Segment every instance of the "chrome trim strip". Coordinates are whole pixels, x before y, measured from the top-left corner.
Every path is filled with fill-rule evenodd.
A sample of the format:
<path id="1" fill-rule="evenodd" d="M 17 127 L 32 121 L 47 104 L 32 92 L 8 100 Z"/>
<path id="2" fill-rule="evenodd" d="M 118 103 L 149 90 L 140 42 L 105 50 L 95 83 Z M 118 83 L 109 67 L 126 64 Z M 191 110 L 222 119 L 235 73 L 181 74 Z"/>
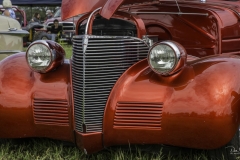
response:
<path id="1" fill-rule="evenodd" d="M 204 16 L 208 16 L 208 13 L 190 13 L 176 12 L 132 12 L 130 13 L 137 14 L 166 14 L 181 15 L 195 15 Z"/>
<path id="2" fill-rule="evenodd" d="M 83 54 L 83 60 L 82 58 L 83 66 L 83 75 L 82 73 L 83 80 L 83 84 L 82 97 L 83 101 L 82 102 L 82 107 L 83 105 L 82 110 L 82 116 L 83 114 L 82 119 L 82 125 L 85 124 L 85 71 L 86 67 L 85 66 L 85 62 L 86 52 L 88 44 L 88 35 L 84 35 L 83 38 L 82 42 Z M 83 127 L 82 130 L 84 130 Z"/>
<path id="3" fill-rule="evenodd" d="M 85 34 L 87 34 L 87 33 L 89 26 L 90 21 L 93 15 L 101 9 L 103 7 L 100 7 L 98 8 L 91 13 L 87 21 L 85 30 Z"/>

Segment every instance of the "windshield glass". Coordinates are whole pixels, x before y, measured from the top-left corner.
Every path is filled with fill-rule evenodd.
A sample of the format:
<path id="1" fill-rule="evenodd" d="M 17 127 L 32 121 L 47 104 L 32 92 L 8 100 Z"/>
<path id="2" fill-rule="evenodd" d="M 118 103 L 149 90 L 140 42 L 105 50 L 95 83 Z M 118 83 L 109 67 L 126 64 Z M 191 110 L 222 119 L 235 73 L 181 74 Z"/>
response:
<path id="1" fill-rule="evenodd" d="M 54 17 L 54 18 L 62 16 L 61 15 L 61 9 L 59 9 L 55 12 Z"/>

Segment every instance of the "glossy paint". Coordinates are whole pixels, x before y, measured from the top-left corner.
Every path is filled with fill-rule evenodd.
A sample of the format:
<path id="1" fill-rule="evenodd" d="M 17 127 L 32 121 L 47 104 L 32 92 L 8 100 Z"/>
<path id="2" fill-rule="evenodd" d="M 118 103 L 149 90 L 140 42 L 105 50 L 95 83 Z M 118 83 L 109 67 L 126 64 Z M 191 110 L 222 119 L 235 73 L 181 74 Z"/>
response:
<path id="1" fill-rule="evenodd" d="M 63 20 L 77 15 L 86 13 L 91 12 L 100 7 L 104 7 L 103 14 L 104 12 L 103 16 L 104 18 L 106 14 L 106 18 L 110 18 L 112 15 L 121 4 L 126 4 L 141 3 L 151 1 L 153 0 L 126 0 L 128 1 L 120 0 L 80 0 L 82 1 L 76 0 L 63 0 L 62 3 L 62 12 L 61 16 Z M 86 5 L 87 4 L 89 5 Z M 109 11 L 110 10 L 112 11 Z M 102 16 L 102 13 L 101 14 Z"/>
<path id="2" fill-rule="evenodd" d="M 103 120 L 103 132 L 85 133 L 75 132 L 75 125 L 74 108 L 72 100 L 71 68 L 70 63 L 66 61 L 55 69 L 43 74 L 32 71 L 26 63 L 25 53 L 15 54 L 0 62 L 0 129 L 1 127 L 0 138 L 46 137 L 74 142 L 87 153 L 95 152 L 112 145 L 133 144 L 163 144 L 204 149 L 213 149 L 224 145 L 231 140 L 239 125 L 240 86 L 239 82 L 240 76 L 238 69 L 240 67 L 239 44 L 240 31 L 239 26 L 239 16 L 232 5 L 227 7 L 223 4 L 219 5 L 213 1 L 205 3 L 182 1 L 178 3 L 182 12 L 194 13 L 207 13 L 207 16 L 198 15 L 158 14 L 135 13 L 139 12 L 179 12 L 175 2 L 164 1 L 160 3 L 156 1 L 146 3 L 142 0 L 125 1 L 121 0 L 81 0 L 64 0 L 62 4 L 63 8 L 62 18 L 65 19 L 75 15 L 91 11 L 102 6 L 100 14 L 106 18 L 112 17 L 126 19 L 136 24 L 139 38 L 145 35 L 157 35 L 159 41 L 166 40 L 173 40 L 183 45 L 189 55 L 184 67 L 180 67 L 179 71 L 170 76 L 162 76 L 152 71 L 148 64 L 147 59 L 139 62 L 128 69 L 118 80 L 113 88 L 106 104 Z M 89 12 L 78 20 L 77 27 L 83 23 L 89 15 Z M 87 34 L 91 34 L 92 18 Z M 55 47 L 60 53 L 64 51 Z M 117 7 L 122 7 L 117 11 Z M 119 6 L 124 4 L 128 6 Z"/>
<path id="3" fill-rule="evenodd" d="M 165 144 L 203 149 L 213 149 L 224 145 L 231 140 L 239 125 L 239 85 L 237 81 L 230 80 L 240 78 L 237 70 L 231 69 L 239 65 L 238 56 L 229 56 L 229 54 L 238 53 L 238 46 L 230 42 L 238 42 L 239 32 L 238 22 L 239 18 L 233 11 L 223 6 L 206 4 L 179 2 L 182 12 L 199 13 L 207 13 L 209 16 L 203 16 L 160 14 L 144 14 L 139 13 L 138 17 L 143 20 L 148 35 L 158 35 L 159 40 L 173 40 L 181 43 L 191 56 L 187 57 L 188 61 L 182 70 L 172 76 L 161 76 L 153 72 L 149 67 L 147 60 L 140 62 L 132 67 L 124 73 L 115 85 L 109 97 L 104 114 L 103 139 L 103 146 L 107 147 L 115 145 L 129 144 Z M 134 12 L 179 12 L 175 4 L 165 2 L 153 5 L 145 4 L 137 4 L 130 7 L 122 7 L 120 11 Z M 86 143 L 77 143 L 89 153 L 97 149 Z M 213 56 L 221 53 L 229 53 L 221 56 Z M 211 55 L 211 57 L 198 59 L 197 57 L 203 57 Z M 83 134 L 79 133 L 78 139 Z M 228 20 L 229 15 L 232 19 Z M 88 34 L 92 34 L 89 30 Z"/>
<path id="4" fill-rule="evenodd" d="M 239 17 L 236 13 L 229 9 L 223 7 L 215 6 L 209 6 L 209 4 L 195 4 L 179 3 L 182 12 L 191 13 L 207 13 L 208 16 L 185 15 L 177 16 L 179 15 L 163 14 L 138 14 L 139 17 L 143 19 L 148 35 L 158 35 L 158 38 L 160 41 L 165 40 L 172 40 L 177 42 L 184 46 L 188 54 L 195 56 L 200 57 L 217 54 L 228 53 L 239 51 L 239 45 L 237 45 L 239 42 Z M 166 3 L 162 3 L 149 6 L 136 6 L 131 8 L 130 12 L 175 12 L 179 12 L 175 5 L 170 4 Z M 230 19 L 226 17 L 232 17 Z"/>
<path id="5" fill-rule="evenodd" d="M 240 67 L 240 63 L 239 56 L 233 57 L 219 57 L 212 58 L 198 61 L 187 65 L 178 73 L 173 76 L 166 77 L 158 75 L 151 70 L 146 60 L 141 61 L 130 68 L 124 73 L 115 85 L 109 97 L 106 107 L 104 117 L 103 133 L 104 146 L 135 144 L 163 144 L 204 149 L 212 149 L 220 147 L 224 145 L 231 140 L 239 125 L 239 116 L 240 112 L 239 105 L 239 93 L 240 85 L 237 79 L 240 78 L 237 68 Z"/>
<path id="6" fill-rule="evenodd" d="M 69 64 L 67 60 L 65 63 L 56 70 L 45 74 L 34 72 L 28 67 L 25 56 L 25 53 L 19 53 L 2 60 L 0 66 L 0 82 L 1 80 L 0 89 L 1 94 L 0 97 L 0 118 L 1 116 L 0 126 L 1 130 L 0 135 L 1 138 L 13 138 L 36 137 L 45 137 L 69 141 L 73 141 L 74 137 L 73 138 L 72 118 L 72 112 L 70 96 L 71 95 L 69 73 Z"/>
<path id="7" fill-rule="evenodd" d="M 81 133 L 77 132 L 75 133 L 76 139 L 76 143 L 79 148 L 84 151 L 85 154 L 88 154 L 96 152 L 102 150 L 104 148 L 103 143 L 103 133 L 99 132 L 91 133 L 85 134 L 87 133 Z"/>
<path id="8" fill-rule="evenodd" d="M 221 5 L 212 5 L 212 3 L 207 3 L 187 2 L 183 1 L 178 3 L 182 12 L 187 13 L 193 13 L 208 14 L 208 16 L 194 15 L 161 14 L 161 12 L 171 12 L 175 13 L 179 12 L 177 6 L 172 2 L 168 2 L 156 3 L 156 2 L 149 4 L 150 3 L 137 4 L 129 6 L 121 7 L 120 10 L 129 14 L 129 17 L 137 15 L 131 12 L 137 13 L 138 12 L 150 12 L 149 14 L 137 14 L 138 19 L 142 20 L 145 27 L 147 35 L 153 35 L 157 36 L 159 41 L 168 40 L 172 40 L 177 42 L 184 46 L 188 54 L 198 57 L 204 57 L 210 55 L 225 53 L 237 53 L 240 49 L 238 44 L 240 35 L 239 20 L 239 16 L 232 10 Z M 151 12 L 155 12 L 159 12 L 159 14 L 151 14 Z M 232 17 L 230 19 L 226 17 Z"/>

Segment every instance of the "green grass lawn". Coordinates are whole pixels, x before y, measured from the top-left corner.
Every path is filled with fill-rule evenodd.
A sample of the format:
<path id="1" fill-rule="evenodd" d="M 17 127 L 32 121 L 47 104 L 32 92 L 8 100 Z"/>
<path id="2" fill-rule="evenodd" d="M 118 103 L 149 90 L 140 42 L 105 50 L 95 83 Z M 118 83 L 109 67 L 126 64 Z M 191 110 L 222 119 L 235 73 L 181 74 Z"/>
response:
<path id="1" fill-rule="evenodd" d="M 13 140 L 15 139 L 7 140 L 0 140 L 0 160 L 31 160 L 35 159 L 48 160 L 52 159 L 55 160 L 86 160 L 84 159 L 93 160 L 208 160 L 209 158 L 204 151 L 189 150 L 185 150 L 168 149 L 170 152 L 162 151 L 165 149 L 160 147 L 152 149 L 145 150 L 133 147 L 131 150 L 129 147 L 123 148 L 118 147 L 114 148 L 106 149 L 97 153 L 89 155 L 86 155 L 75 146 L 71 146 L 59 141 L 42 138 L 30 138 L 28 139 L 21 139 Z"/>
<path id="2" fill-rule="evenodd" d="M 66 58 L 69 59 L 72 55 L 72 46 L 70 45 L 65 45 L 63 46 L 66 53 Z"/>

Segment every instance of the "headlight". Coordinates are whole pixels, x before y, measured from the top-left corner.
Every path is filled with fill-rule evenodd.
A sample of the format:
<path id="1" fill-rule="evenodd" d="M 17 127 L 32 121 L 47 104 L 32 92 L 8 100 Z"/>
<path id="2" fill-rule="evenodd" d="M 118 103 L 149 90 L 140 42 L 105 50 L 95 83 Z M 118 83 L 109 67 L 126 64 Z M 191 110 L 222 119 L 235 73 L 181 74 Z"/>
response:
<path id="1" fill-rule="evenodd" d="M 170 75 L 176 72 L 184 66 L 186 59 L 186 52 L 184 48 L 179 44 L 175 42 L 171 41 L 166 41 L 158 43 L 151 47 L 148 56 L 148 62 L 153 71 L 159 74 L 167 76 L 168 75 Z"/>
<path id="2" fill-rule="evenodd" d="M 45 73 L 55 68 L 61 64 L 62 64 L 64 60 L 65 52 L 61 46 L 55 42 L 53 41 L 46 41 L 40 40 L 32 43 L 28 48 L 26 53 L 26 57 L 28 64 L 31 68 L 33 70 L 37 72 L 44 73 Z"/>

